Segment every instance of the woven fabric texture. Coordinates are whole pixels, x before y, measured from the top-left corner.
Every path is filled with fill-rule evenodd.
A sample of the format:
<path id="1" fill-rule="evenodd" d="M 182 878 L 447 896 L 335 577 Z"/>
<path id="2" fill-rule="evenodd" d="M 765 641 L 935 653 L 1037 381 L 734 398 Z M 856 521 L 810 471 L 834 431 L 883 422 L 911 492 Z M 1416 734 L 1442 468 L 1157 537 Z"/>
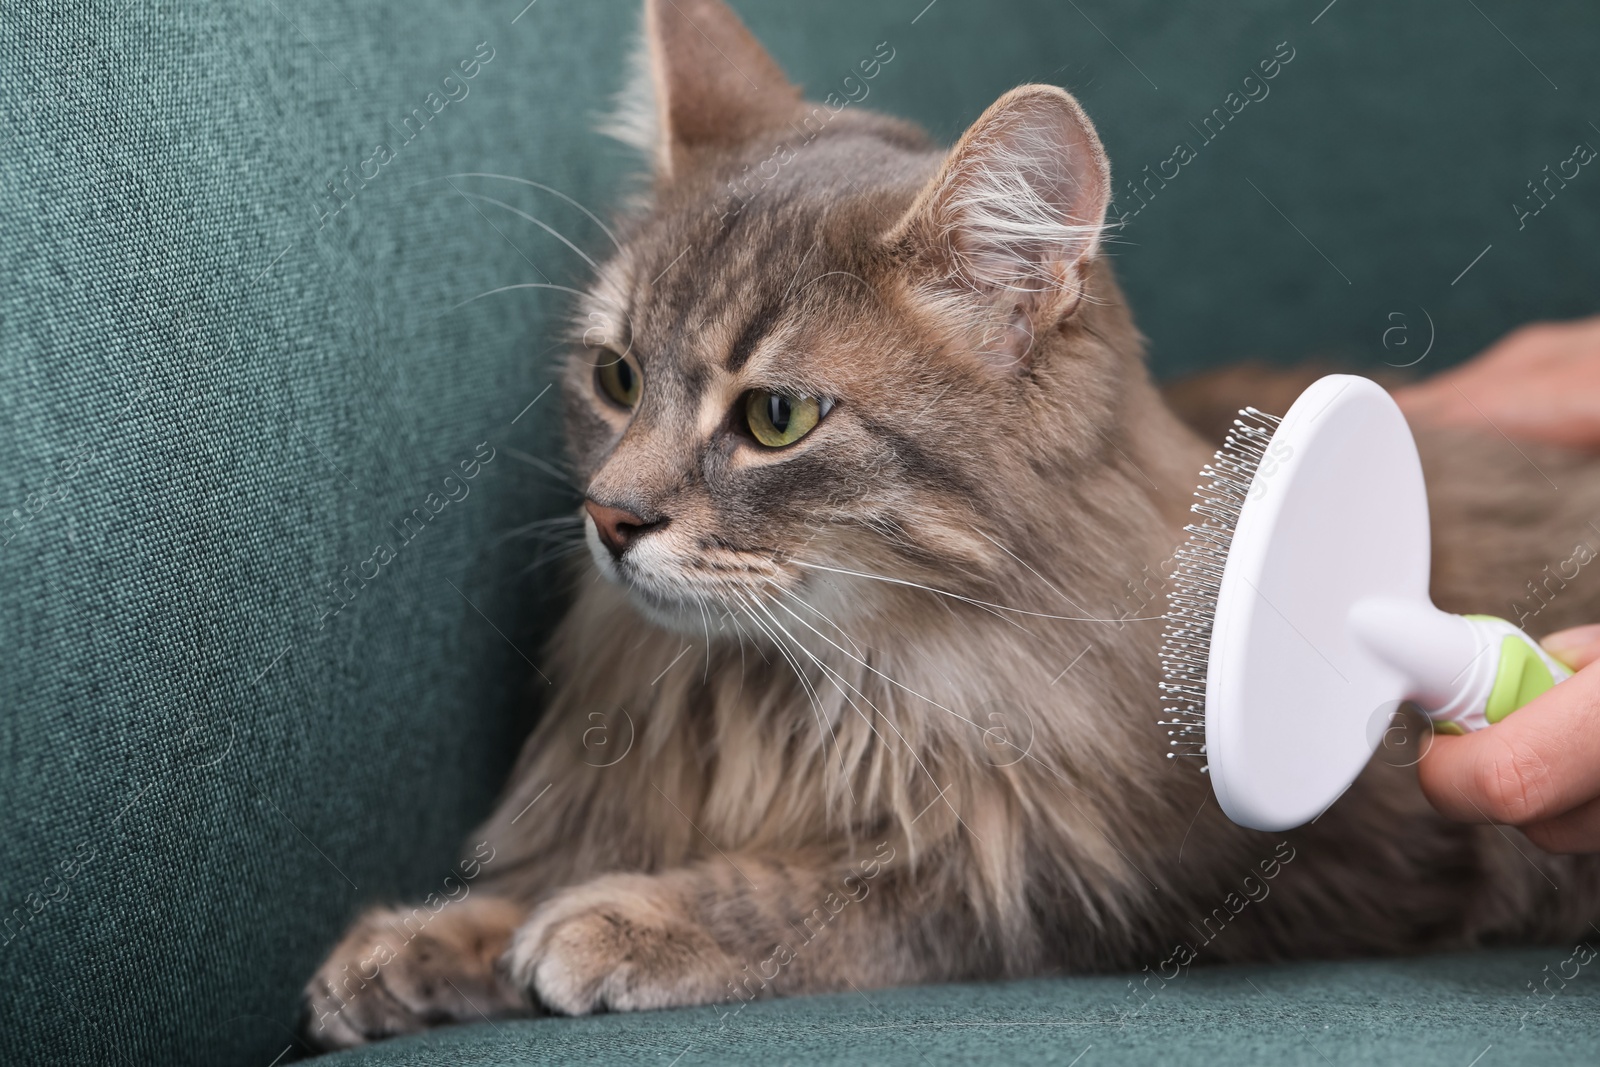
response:
<path id="1" fill-rule="evenodd" d="M 458 1067 L 512 1067 L 578 1064 L 673 1064 L 677 1067 L 742 1067 L 753 1064 L 804 1064 L 808 1067 L 934 1067 L 1040 1065 L 1063 1067 L 1148 1067 L 1153 1064 L 1214 1064 L 1232 1067 L 1313 1067 L 1402 1064 L 1412 1067 L 1482 1067 L 1497 1063 L 1586 1063 L 1593 1059 L 1600 982 L 1554 978 L 1535 996 L 1523 983 L 1582 971 L 1570 950 L 1557 953 L 1520 951 L 1402 961 L 1197 969 L 1166 984 L 1157 976 L 1085 978 L 889 990 L 753 1004 L 725 1019 L 726 1006 L 640 1015 L 471 1025 L 408 1038 L 333 1057 L 327 1067 L 389 1067 L 448 1064 Z"/>
<path id="2" fill-rule="evenodd" d="M 608 238 L 567 196 L 604 217 L 627 190 L 637 161 L 592 130 L 622 78 L 636 10 L 630 0 L 249 0 L 33 0 L 0 16 L 0 624 L 0 1062 L 262 1064 L 292 1056 L 298 989 L 361 904 L 428 893 L 448 872 L 463 834 L 486 810 L 537 708 L 539 644 L 558 608 L 548 561 L 517 528 L 574 503 L 559 474 L 551 361 L 568 303 L 558 287 L 582 283 L 585 259 L 526 215 L 598 258 Z M 1524 319 L 1590 311 L 1600 235 L 1600 174 L 1582 172 L 1536 203 L 1526 185 L 1600 137 L 1594 5 L 1236 3 L 1222 10 L 1153 2 L 741 0 L 736 5 L 796 79 L 823 96 L 882 41 L 895 52 L 862 104 L 915 118 L 947 140 L 1014 83 L 1049 80 L 1075 90 L 1100 125 L 1117 171 L 1117 263 L 1163 373 L 1249 355 L 1339 354 L 1361 365 L 1408 361 L 1437 332 L 1425 369 L 1462 357 Z M 1302 1030 L 1338 1062 L 1391 1058 L 1385 1047 L 1466 1064 L 1477 1036 L 1514 1030 L 1524 984 L 1565 953 L 1253 973 L 1262 998 L 1239 976 L 1197 974 L 1123 1030 L 1107 1022 L 1125 995 L 1120 979 L 915 991 L 764 1006 L 702 1047 L 703 1013 L 467 1029 L 354 1057 L 351 1062 L 670 1062 L 679 1038 L 700 1050 L 682 1061 L 1070 1062 L 1084 1046 L 1134 1062 L 1165 1047 L 1202 1059 L 1307 1062 Z M 1551 1054 L 1597 1028 L 1575 995 L 1495 1048 Z M 1289 55 L 1261 91 L 1244 81 L 1262 62 Z M 1413 347 L 1384 346 L 1402 314 Z"/>

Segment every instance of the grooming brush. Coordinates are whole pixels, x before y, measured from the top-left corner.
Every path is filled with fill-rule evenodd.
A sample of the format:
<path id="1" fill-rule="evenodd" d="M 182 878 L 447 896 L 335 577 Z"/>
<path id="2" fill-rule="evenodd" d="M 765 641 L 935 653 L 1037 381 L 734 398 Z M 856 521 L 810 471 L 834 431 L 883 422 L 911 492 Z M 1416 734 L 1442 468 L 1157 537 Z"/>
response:
<path id="1" fill-rule="evenodd" d="M 1280 419 L 1247 407 L 1202 475 L 1188 541 L 1176 555 L 1162 657 L 1162 696 L 1173 756 L 1201 757 L 1222 809 L 1235 823 L 1262 830 L 1284 830 L 1312 820 L 1339 798 L 1369 761 L 1402 703 L 1414 702 L 1441 732 L 1463 733 L 1495 723 L 1571 674 L 1512 623 L 1491 616 L 1447 614 L 1429 598 L 1430 542 L 1426 488 L 1414 441 L 1401 411 L 1383 388 L 1361 376 L 1331 375 L 1312 384 Z"/>

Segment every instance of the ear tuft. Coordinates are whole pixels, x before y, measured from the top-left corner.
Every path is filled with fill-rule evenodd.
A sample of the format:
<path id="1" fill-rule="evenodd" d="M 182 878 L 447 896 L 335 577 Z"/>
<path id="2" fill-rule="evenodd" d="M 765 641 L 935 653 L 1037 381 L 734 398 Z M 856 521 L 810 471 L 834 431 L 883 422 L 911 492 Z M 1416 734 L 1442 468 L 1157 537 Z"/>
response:
<path id="1" fill-rule="evenodd" d="M 1100 143 L 1078 105 L 1064 91 L 1027 86 L 1004 97 L 974 126 L 955 153 L 938 204 L 945 235 L 960 270 L 978 286 L 1031 289 L 1047 287 L 1060 281 L 1058 270 L 1094 253 L 1099 240 L 1110 186 L 1109 171 Z"/>
<path id="2" fill-rule="evenodd" d="M 654 158 L 661 135 L 659 124 L 659 106 L 656 98 L 654 73 L 651 68 L 650 48 L 642 28 L 628 56 L 626 81 L 621 89 L 613 96 L 610 109 L 598 127 L 598 131 L 636 150 L 648 158 Z"/>
<path id="3" fill-rule="evenodd" d="M 923 268 L 932 267 L 937 285 L 963 290 L 985 321 L 982 355 L 1007 366 L 1026 367 L 1033 339 L 1071 313 L 1081 295 L 1085 264 L 1098 250 L 1110 193 L 1110 166 L 1092 124 L 1071 95 L 1054 86 L 1028 85 L 1012 90 L 990 107 L 967 131 L 891 238 L 910 244 Z"/>

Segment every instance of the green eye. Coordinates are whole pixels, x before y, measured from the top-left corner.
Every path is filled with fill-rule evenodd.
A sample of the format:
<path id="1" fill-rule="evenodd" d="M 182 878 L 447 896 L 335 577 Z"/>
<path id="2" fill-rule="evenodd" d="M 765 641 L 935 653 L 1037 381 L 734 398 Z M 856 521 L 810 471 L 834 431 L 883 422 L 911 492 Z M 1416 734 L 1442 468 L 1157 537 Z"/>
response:
<path id="1" fill-rule="evenodd" d="M 765 390 L 754 390 L 747 394 L 745 404 L 746 419 L 750 433 L 763 445 L 774 448 L 785 446 L 796 442 L 812 430 L 831 406 L 829 402 L 810 397 L 794 397 Z"/>
<path id="2" fill-rule="evenodd" d="M 598 386 L 601 392 L 614 402 L 626 408 L 632 408 L 637 404 L 642 387 L 642 377 L 632 358 L 604 349 L 596 373 Z"/>

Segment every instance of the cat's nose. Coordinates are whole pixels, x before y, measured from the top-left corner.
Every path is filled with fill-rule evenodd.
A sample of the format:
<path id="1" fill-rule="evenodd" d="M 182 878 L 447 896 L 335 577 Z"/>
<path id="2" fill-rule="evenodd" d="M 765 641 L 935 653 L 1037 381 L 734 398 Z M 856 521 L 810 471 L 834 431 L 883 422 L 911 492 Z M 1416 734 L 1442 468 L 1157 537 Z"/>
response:
<path id="1" fill-rule="evenodd" d="M 647 520 L 626 509 L 603 504 L 591 499 L 586 499 L 584 507 L 595 525 L 600 539 L 615 558 L 620 558 L 637 538 L 666 524 L 666 519 Z"/>

